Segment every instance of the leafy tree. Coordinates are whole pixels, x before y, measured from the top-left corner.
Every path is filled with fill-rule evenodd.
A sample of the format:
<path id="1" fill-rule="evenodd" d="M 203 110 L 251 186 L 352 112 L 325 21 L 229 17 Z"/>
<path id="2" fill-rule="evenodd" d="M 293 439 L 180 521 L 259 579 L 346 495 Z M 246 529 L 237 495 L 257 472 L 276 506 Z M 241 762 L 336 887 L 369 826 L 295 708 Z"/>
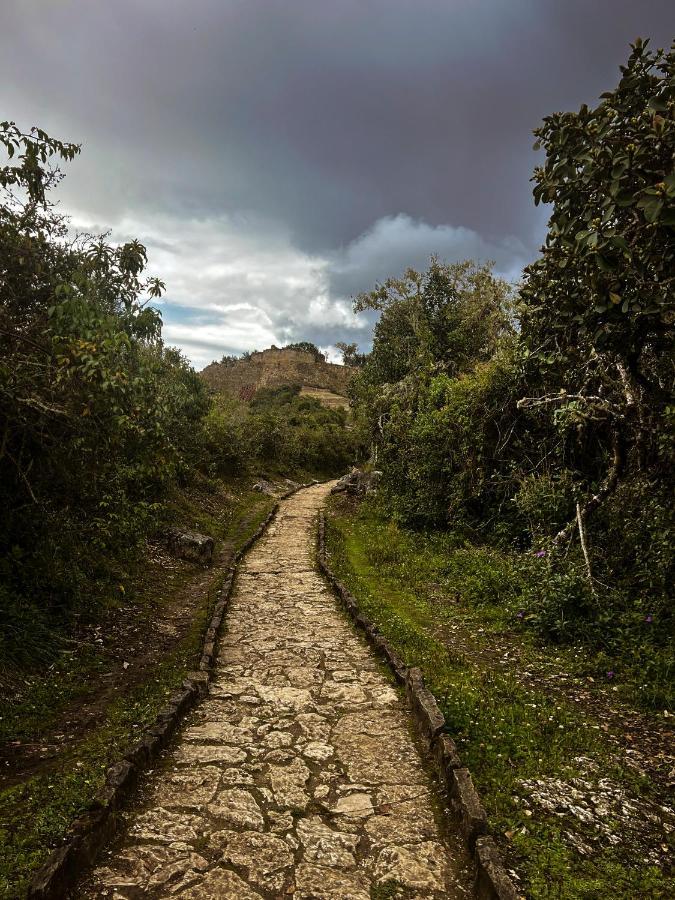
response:
<path id="1" fill-rule="evenodd" d="M 494 357 L 498 348 L 513 334 L 510 285 L 494 276 L 490 266 L 467 261 L 446 265 L 433 257 L 425 274 L 409 269 L 400 280 L 392 278 L 356 299 L 356 310 L 373 309 L 382 312 L 374 331 L 373 349 L 349 389 L 357 403 L 357 419 L 366 419 L 377 463 L 384 470 L 385 484 L 398 499 L 396 504 L 402 517 L 430 524 L 443 524 L 449 514 L 456 515 L 462 499 L 475 515 L 486 506 L 485 491 L 495 487 L 489 481 L 493 465 L 490 449 L 516 399 L 511 389 L 507 403 L 505 384 L 515 367 L 505 360 L 469 380 L 469 375 Z M 477 459 L 473 476 L 465 478 L 468 457 Z M 485 434 L 483 451 L 477 437 L 483 429 Z M 470 424 L 470 409 L 481 419 Z"/>
<path id="2" fill-rule="evenodd" d="M 10 161 L 0 171 L 0 181 L 5 193 L 0 209 L 0 552 L 4 602 L 15 611 L 27 604 L 46 610 L 66 610 L 87 597 L 86 587 L 106 560 L 138 540 L 152 523 L 161 487 L 188 470 L 195 452 L 195 435 L 207 405 L 203 384 L 179 353 L 162 346 L 160 314 L 148 304 L 164 290 L 159 280 L 145 277 L 146 251 L 137 240 L 114 246 L 99 236 L 70 237 L 67 220 L 58 214 L 49 200 L 49 190 L 61 179 L 55 161 L 73 159 L 80 148 L 53 139 L 37 128 L 23 133 L 12 122 L 0 124 L 0 140 Z M 3 611 L 3 627 L 11 631 L 13 614 L 7 606 Z"/>
<path id="3" fill-rule="evenodd" d="M 540 259 L 526 270 L 521 309 L 523 339 L 530 357 L 530 382 L 540 387 L 540 394 L 522 399 L 522 406 L 555 410 L 555 424 L 575 434 L 580 468 L 593 489 L 584 510 L 587 515 L 601 503 L 633 467 L 644 471 L 670 456 L 673 419 L 672 401 L 675 265 L 675 50 L 651 52 L 646 41 L 636 40 L 617 88 L 602 95 L 602 102 L 593 109 L 583 105 L 578 113 L 558 113 L 546 118 L 536 134 L 547 159 L 535 172 L 534 200 L 553 204 L 546 242 Z M 597 460 L 604 457 L 607 473 L 598 487 Z"/>
<path id="4" fill-rule="evenodd" d="M 414 370 L 431 367 L 449 374 L 461 372 L 477 361 L 489 359 L 502 335 L 512 330 L 509 313 L 510 287 L 504 280 L 494 277 L 490 264 L 478 265 L 471 261 L 448 264 L 432 258 L 426 274 L 408 268 L 402 278 L 390 278 L 370 292 L 361 293 L 354 302 L 355 312 L 370 309 L 383 313 L 375 326 L 373 350 L 366 363 L 367 379 L 377 383 L 393 383 Z"/>
<path id="5" fill-rule="evenodd" d="M 286 350 L 296 350 L 306 352 L 312 354 L 318 362 L 325 362 L 326 360 L 325 354 L 322 353 L 315 344 L 307 341 L 300 341 L 302 342 L 291 343 L 282 348 Z"/>
<path id="6" fill-rule="evenodd" d="M 339 341 L 335 343 L 337 348 L 341 352 L 344 366 L 360 368 L 366 361 L 366 354 L 362 354 L 358 352 L 358 343 L 347 343 Z"/>

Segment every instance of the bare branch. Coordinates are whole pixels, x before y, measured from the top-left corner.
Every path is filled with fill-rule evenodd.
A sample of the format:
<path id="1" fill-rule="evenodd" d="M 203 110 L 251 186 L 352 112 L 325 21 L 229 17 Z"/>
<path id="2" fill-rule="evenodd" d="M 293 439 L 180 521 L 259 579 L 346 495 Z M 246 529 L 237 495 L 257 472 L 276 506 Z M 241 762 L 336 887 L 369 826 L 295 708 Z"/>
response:
<path id="1" fill-rule="evenodd" d="M 583 516 L 580 503 L 577 501 L 576 508 L 576 516 L 581 545 L 585 561 L 590 588 L 593 595 L 596 594 L 593 578 L 591 564 L 583 522 Z"/>

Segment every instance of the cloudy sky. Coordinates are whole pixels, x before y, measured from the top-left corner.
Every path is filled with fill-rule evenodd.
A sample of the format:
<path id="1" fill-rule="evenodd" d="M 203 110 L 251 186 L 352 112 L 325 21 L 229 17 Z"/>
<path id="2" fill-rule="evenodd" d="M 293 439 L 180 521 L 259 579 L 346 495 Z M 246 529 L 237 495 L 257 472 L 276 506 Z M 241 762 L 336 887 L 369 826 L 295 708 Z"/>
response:
<path id="1" fill-rule="evenodd" d="M 531 132 L 545 114 L 591 102 L 615 84 L 630 41 L 639 35 L 667 47 L 675 36 L 673 0 L 75 0 L 0 0 L 0 118 L 45 128 L 51 135 L 84 144 L 58 191 L 62 205 L 82 229 L 112 230 L 113 240 L 136 236 L 148 246 L 151 270 L 168 284 L 162 307 L 167 342 L 180 346 L 198 368 L 223 354 L 310 339 L 326 349 L 340 339 L 369 344 L 371 322 L 351 314 L 351 296 L 409 265 L 422 267 L 432 252 L 446 259 L 494 259 L 499 271 L 514 280 L 542 242 L 546 213 L 533 207 L 529 179 L 536 160 Z"/>

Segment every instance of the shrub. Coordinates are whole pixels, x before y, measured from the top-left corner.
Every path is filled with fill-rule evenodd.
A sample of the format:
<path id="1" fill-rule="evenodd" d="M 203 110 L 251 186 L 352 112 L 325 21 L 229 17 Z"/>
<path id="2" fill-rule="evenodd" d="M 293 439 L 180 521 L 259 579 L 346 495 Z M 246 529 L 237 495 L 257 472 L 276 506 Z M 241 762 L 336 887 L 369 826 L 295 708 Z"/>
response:
<path id="1" fill-rule="evenodd" d="M 525 475 L 521 478 L 513 500 L 517 511 L 523 519 L 534 541 L 550 534 L 552 530 L 561 528 L 574 514 L 574 481 L 570 472 L 564 469 L 554 474 L 533 474 Z"/>
<path id="2" fill-rule="evenodd" d="M 673 673 L 673 411 L 672 344 L 675 319 L 672 274 L 675 257 L 675 49 L 652 52 L 645 41 L 637 40 L 616 88 L 605 93 L 597 107 L 548 116 L 536 133 L 546 161 L 534 172 L 535 200 L 553 205 L 542 257 L 528 267 L 512 308 L 509 287 L 492 275 L 489 266 L 433 261 L 425 274 L 409 270 L 357 298 L 354 309 L 379 310 L 372 351 L 350 385 L 358 420 L 365 421 L 391 516 L 418 528 L 450 528 L 472 533 L 477 554 L 485 546 L 516 551 L 524 582 L 523 621 L 553 641 L 579 640 L 635 660 L 653 656 L 655 673 Z M 498 603 L 499 575 L 491 580 L 488 556 L 453 553 L 449 565 L 477 602 L 481 591 Z"/>
<path id="3" fill-rule="evenodd" d="M 259 390 L 249 404 L 230 398 L 220 396 L 214 399 L 203 425 L 203 464 L 211 474 L 230 474 L 248 470 L 262 464 L 292 470 L 303 470 L 330 475 L 343 472 L 351 466 L 359 451 L 360 441 L 357 433 L 346 428 L 346 412 L 342 409 L 326 409 L 315 398 L 301 397 L 299 386 L 284 386 L 280 388 Z"/>

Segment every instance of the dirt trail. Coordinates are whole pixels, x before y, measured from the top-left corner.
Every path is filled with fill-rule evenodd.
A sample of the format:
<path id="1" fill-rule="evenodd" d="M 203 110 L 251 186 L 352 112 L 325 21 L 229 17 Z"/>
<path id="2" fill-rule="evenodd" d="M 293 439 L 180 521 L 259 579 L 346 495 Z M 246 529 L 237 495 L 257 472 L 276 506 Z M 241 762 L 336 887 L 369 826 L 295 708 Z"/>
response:
<path id="1" fill-rule="evenodd" d="M 366 900 L 373 898 L 454 898 L 471 896 L 460 839 L 443 834 L 435 814 L 441 803 L 411 735 L 407 708 L 365 645 L 349 626 L 314 567 L 314 519 L 330 487 L 317 484 L 282 502 L 278 517 L 241 566 L 227 618 L 210 695 L 190 717 L 161 770 L 149 777 L 142 808 L 130 817 L 125 836 L 84 886 L 81 898 L 181 897 L 193 900 L 271 898 Z"/>

